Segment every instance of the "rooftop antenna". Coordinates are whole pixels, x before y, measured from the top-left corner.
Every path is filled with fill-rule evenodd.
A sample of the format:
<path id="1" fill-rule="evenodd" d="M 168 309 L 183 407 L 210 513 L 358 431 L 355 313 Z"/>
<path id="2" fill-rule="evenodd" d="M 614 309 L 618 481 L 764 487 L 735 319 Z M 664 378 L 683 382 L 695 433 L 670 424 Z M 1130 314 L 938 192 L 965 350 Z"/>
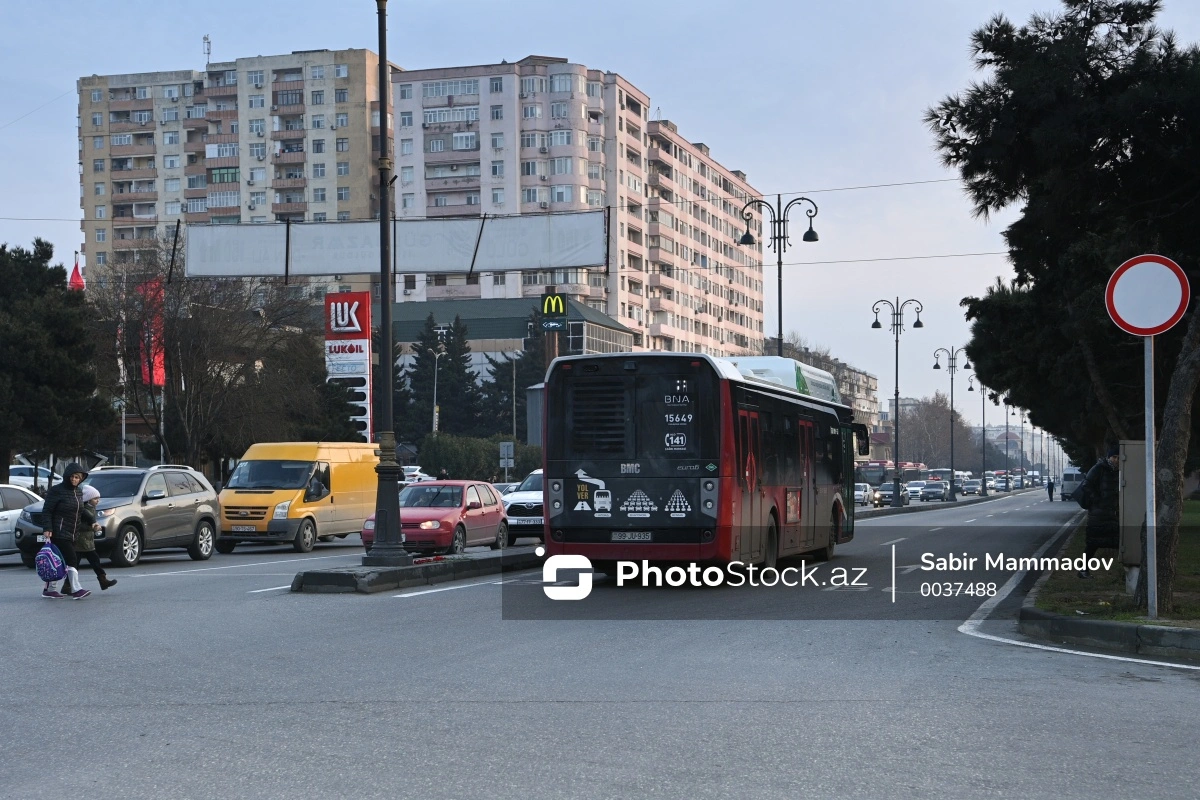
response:
<path id="1" fill-rule="evenodd" d="M 211 60 L 211 49 L 212 49 L 210 36 L 206 33 L 203 37 L 203 47 L 205 56 L 206 69 Z"/>

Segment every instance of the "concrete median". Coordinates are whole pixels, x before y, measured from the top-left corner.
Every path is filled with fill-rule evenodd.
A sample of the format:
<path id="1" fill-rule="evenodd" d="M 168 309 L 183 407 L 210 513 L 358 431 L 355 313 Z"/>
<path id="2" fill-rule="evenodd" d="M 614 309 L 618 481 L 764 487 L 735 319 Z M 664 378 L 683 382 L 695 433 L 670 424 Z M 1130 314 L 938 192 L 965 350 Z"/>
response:
<path id="1" fill-rule="evenodd" d="M 439 558 L 404 567 L 367 567 L 363 566 L 306 570 L 298 573 L 292 581 L 291 591 L 306 593 L 360 593 L 367 594 L 456 581 L 493 574 L 539 568 L 544 560 L 534 553 L 534 549 L 522 547 L 487 553 Z"/>

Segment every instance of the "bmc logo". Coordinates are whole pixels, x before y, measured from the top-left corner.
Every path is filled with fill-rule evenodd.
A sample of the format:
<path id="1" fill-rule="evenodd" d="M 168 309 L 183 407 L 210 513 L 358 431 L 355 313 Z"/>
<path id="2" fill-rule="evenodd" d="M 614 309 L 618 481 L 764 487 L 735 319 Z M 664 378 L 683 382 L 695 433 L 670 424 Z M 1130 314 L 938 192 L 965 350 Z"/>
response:
<path id="1" fill-rule="evenodd" d="M 548 557 L 543 566 L 543 588 L 547 597 L 552 600 L 582 600 L 590 595 L 593 584 L 593 572 L 583 571 L 578 574 L 578 586 L 557 586 L 559 569 L 568 570 L 592 570 L 592 563 L 587 557 L 580 555 L 555 555 Z"/>
<path id="2" fill-rule="evenodd" d="M 335 301 L 328 304 L 329 322 L 329 328 L 332 333 L 361 333 L 363 329 L 358 317 L 358 313 L 360 305 L 358 301 L 347 302 L 341 301 Z"/>

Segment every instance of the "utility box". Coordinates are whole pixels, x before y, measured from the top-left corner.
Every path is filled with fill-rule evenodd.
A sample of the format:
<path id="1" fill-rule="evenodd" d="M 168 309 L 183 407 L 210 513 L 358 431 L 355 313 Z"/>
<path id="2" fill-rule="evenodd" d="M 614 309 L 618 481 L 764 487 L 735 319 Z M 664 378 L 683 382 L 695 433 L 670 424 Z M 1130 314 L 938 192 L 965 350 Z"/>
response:
<path id="1" fill-rule="evenodd" d="M 526 388 L 526 406 L 527 428 L 526 444 L 542 446 L 542 435 L 545 413 L 545 384 L 541 383 Z"/>
<path id="2" fill-rule="evenodd" d="M 1145 484 L 1145 440 L 1120 440 L 1119 445 L 1120 450 L 1119 497 L 1119 520 L 1120 528 L 1119 555 L 1121 563 L 1127 567 L 1140 567 L 1142 563 L 1142 532 L 1145 522 L 1146 503 Z"/>

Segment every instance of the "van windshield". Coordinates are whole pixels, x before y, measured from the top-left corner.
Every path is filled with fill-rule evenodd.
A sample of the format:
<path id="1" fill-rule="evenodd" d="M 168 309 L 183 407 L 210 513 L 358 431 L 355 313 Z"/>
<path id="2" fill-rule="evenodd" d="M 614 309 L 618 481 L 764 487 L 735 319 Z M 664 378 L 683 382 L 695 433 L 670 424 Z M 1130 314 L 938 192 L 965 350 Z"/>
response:
<path id="1" fill-rule="evenodd" d="M 299 489 L 305 487 L 315 466 L 313 462 L 277 460 L 250 460 L 241 462 L 231 475 L 226 487 L 232 489 Z"/>

